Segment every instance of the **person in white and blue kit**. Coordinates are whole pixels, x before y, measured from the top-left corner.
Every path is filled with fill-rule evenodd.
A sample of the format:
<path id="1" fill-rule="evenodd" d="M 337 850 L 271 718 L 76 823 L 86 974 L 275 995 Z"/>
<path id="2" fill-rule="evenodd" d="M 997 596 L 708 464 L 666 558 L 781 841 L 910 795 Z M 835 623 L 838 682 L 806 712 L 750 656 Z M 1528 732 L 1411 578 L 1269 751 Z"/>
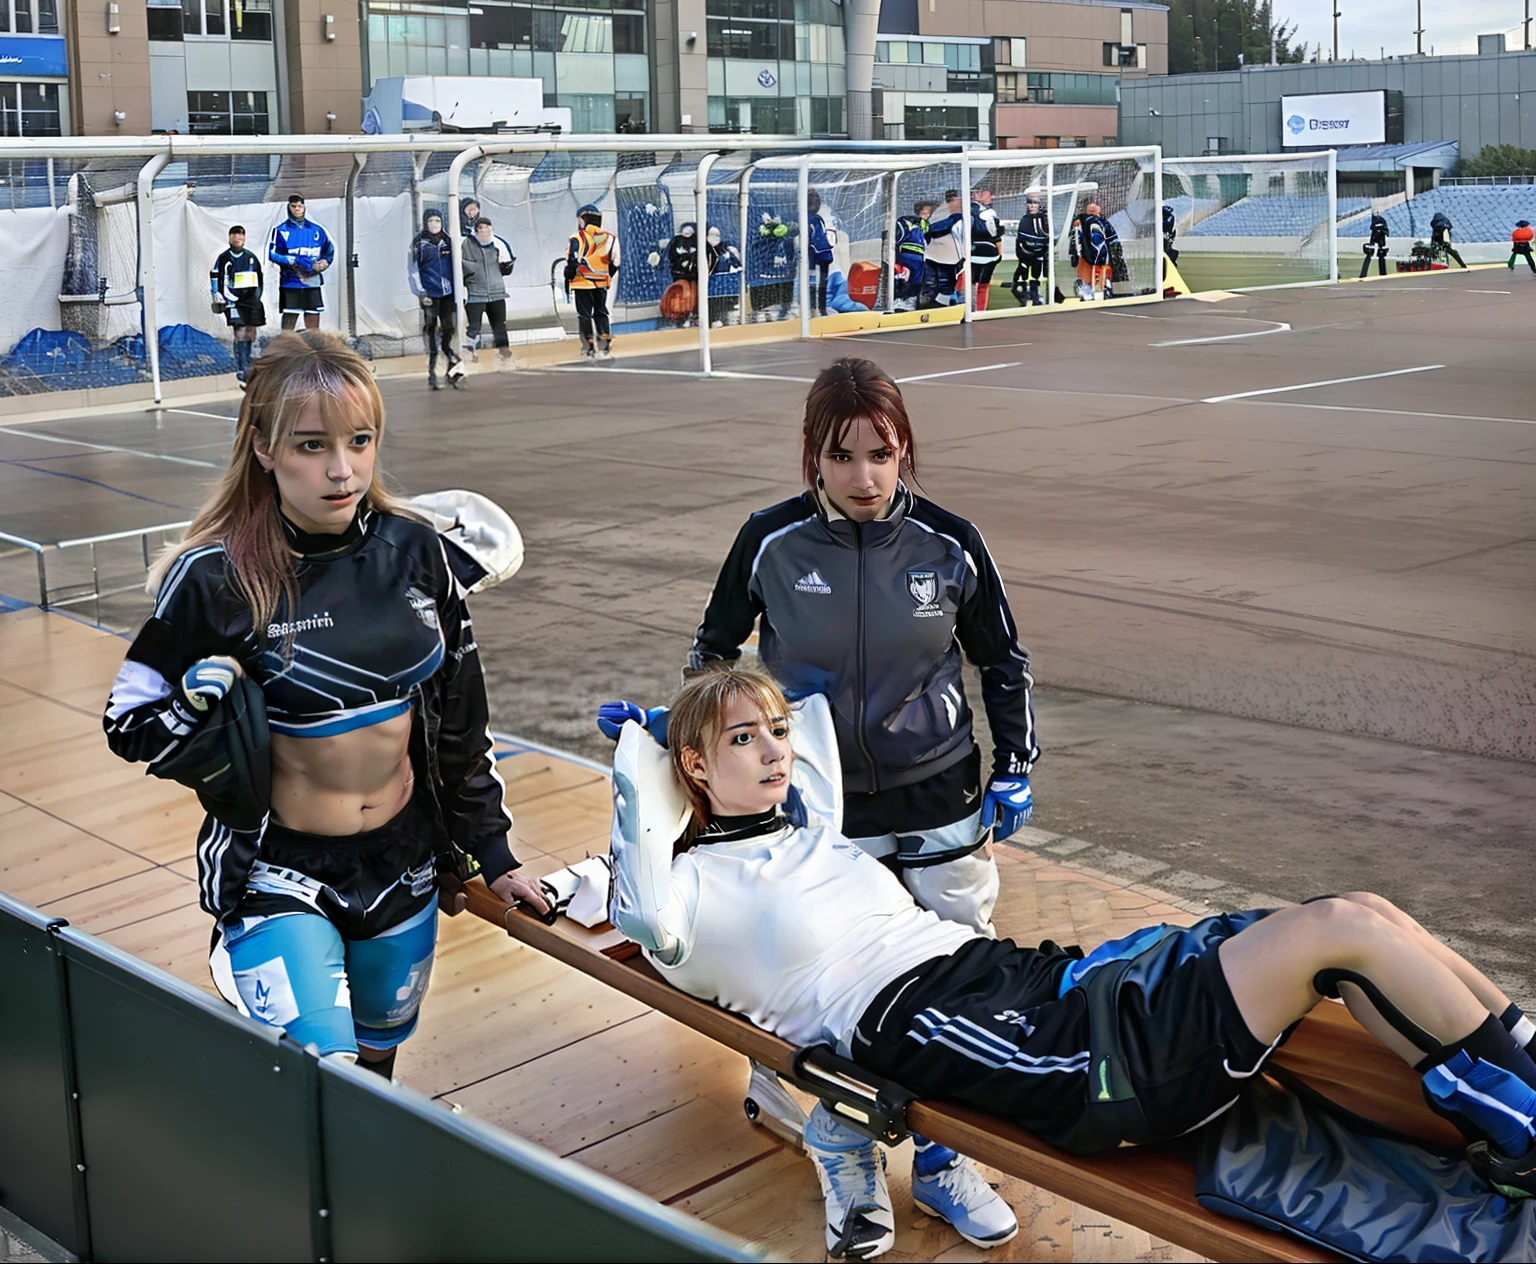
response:
<path id="1" fill-rule="evenodd" d="M 990 940 L 999 879 L 991 845 L 1015 833 L 1033 811 L 1029 772 L 1038 755 L 1028 654 L 1020 645 L 1003 584 L 985 542 L 972 524 L 910 491 L 916 469 L 915 440 L 900 388 L 869 359 L 839 359 L 820 374 L 805 401 L 802 461 L 807 491 L 749 517 L 726 558 L 697 631 L 687 669 L 690 676 L 736 661 L 755 627 L 758 659 L 795 698 L 823 692 L 830 701 L 841 765 L 844 834 L 862 851 L 884 862 L 921 906 Z M 894 1235 L 887 1208 L 867 1213 L 850 1189 L 876 1186 L 877 1147 L 817 1108 L 803 1124 L 803 1140 L 827 1187 L 829 1249 L 854 1259 L 888 1251 Z M 1014 1215 L 965 1157 L 919 1137 L 914 1154 L 913 1193 L 976 1245 L 999 1246 L 1018 1231 Z M 768 1069 L 756 1066 L 749 1091 L 774 1129 L 793 1128 L 799 1114 Z M 964 684 L 964 660 L 977 665 L 994 747 L 991 774 L 985 778 Z M 634 703 L 609 703 L 600 714 L 600 727 L 615 736 L 625 719 L 646 719 Z"/>
<path id="2" fill-rule="evenodd" d="M 274 227 L 269 237 L 268 260 L 280 266 L 280 311 L 283 331 L 294 331 L 302 315 L 307 329 L 318 330 L 324 309 L 323 274 L 335 261 L 335 246 L 325 229 L 307 218 L 306 202 L 302 194 L 294 193 L 288 198 L 286 219 Z"/>

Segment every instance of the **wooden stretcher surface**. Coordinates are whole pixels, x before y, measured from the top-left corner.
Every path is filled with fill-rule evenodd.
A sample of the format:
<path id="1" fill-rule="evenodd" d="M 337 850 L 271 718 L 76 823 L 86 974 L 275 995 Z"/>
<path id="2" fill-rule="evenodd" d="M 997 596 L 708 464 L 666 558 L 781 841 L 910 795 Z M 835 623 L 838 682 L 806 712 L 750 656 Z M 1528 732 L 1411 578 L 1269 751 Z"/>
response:
<path id="1" fill-rule="evenodd" d="M 1311 1245 L 1205 1210 L 1194 1200 L 1194 1164 L 1173 1150 L 1160 1147 L 1135 1148 L 1086 1158 L 1060 1152 L 1014 1125 L 967 1107 L 924 1101 L 911 1106 L 908 1117 L 913 1130 L 1030 1183 L 1123 1220 L 1216 1260 L 1319 1261 L 1338 1258 Z M 475 881 L 467 889 L 469 912 L 506 929 L 517 940 L 572 966 L 738 1052 L 782 1072 L 791 1070 L 794 1047 L 734 1015 L 672 988 L 611 925 L 588 930 L 561 918 L 553 927 L 508 908 Z M 1453 1129 L 1423 1106 L 1417 1076 L 1357 1024 L 1343 1006 L 1325 1003 L 1304 1021 L 1275 1059 L 1342 1105 L 1413 1136 L 1450 1145 L 1461 1144 Z"/>

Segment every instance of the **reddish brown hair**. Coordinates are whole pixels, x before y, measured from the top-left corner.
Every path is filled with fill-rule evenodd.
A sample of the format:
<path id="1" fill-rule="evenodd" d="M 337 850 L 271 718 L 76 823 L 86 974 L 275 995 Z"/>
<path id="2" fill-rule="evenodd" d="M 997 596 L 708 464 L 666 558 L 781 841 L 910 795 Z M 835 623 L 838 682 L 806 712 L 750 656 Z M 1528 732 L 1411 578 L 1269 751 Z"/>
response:
<path id="1" fill-rule="evenodd" d="M 895 381 L 871 360 L 847 356 L 834 362 L 819 374 L 807 395 L 803 428 L 803 473 L 809 487 L 817 487 L 819 458 L 829 447 L 840 447 L 859 418 L 866 418 L 891 449 L 905 449 L 900 474 L 911 483 L 916 481 L 915 438 L 901 392 Z"/>

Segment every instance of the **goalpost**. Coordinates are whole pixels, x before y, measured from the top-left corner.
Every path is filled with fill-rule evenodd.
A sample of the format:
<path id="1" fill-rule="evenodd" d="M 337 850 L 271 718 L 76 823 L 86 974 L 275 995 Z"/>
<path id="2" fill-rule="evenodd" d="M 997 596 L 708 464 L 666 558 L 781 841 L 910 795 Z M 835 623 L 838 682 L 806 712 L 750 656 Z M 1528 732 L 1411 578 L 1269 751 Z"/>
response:
<path id="1" fill-rule="evenodd" d="M 1277 288 L 1281 286 L 1326 284 L 1338 280 L 1335 226 L 1338 214 L 1335 150 L 1291 154 L 1165 158 L 1162 164 L 1161 201 L 1174 209 L 1177 228 L 1178 269 L 1192 290 Z"/>

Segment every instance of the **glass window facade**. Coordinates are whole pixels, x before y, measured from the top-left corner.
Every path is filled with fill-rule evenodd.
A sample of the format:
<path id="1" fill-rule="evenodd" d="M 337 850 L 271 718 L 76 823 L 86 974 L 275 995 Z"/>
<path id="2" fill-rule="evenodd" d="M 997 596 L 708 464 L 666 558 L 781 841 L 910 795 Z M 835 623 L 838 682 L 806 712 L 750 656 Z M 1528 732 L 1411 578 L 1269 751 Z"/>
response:
<path id="1" fill-rule="evenodd" d="M 188 93 L 188 109 L 189 129 L 193 135 L 269 135 L 268 93 L 247 91 L 198 91 Z"/>
<path id="2" fill-rule="evenodd" d="M 59 34 L 57 0 L 0 0 L 0 34 Z M 11 136 L 18 133 L 4 133 Z"/>
<path id="3" fill-rule="evenodd" d="M 711 131 L 826 136 L 847 135 L 844 115 L 845 55 L 842 8 L 835 0 L 706 0 L 706 31 L 708 63 L 708 123 Z"/>
<path id="4" fill-rule="evenodd" d="M 0 137 L 57 137 L 61 136 L 60 84 L 24 83 L 0 81 Z"/>
<path id="5" fill-rule="evenodd" d="M 573 130 L 578 132 L 649 131 L 650 87 L 647 18 L 643 0 L 575 0 L 545 5 L 492 0 L 427 3 L 416 0 L 367 0 L 365 91 L 379 78 L 422 75 L 478 75 L 543 79 L 545 105 L 571 109 Z"/>
<path id="6" fill-rule="evenodd" d="M 174 7 L 165 0 L 156 0 L 147 7 L 149 36 L 151 40 L 172 41 L 185 39 L 226 39 L 271 42 L 273 37 L 272 0 L 180 0 L 179 7 Z"/>
<path id="7" fill-rule="evenodd" d="M 980 139 L 979 112 L 976 107 L 948 106 L 908 106 L 904 107 L 905 139 L 910 140 L 951 140 L 956 141 Z"/>

